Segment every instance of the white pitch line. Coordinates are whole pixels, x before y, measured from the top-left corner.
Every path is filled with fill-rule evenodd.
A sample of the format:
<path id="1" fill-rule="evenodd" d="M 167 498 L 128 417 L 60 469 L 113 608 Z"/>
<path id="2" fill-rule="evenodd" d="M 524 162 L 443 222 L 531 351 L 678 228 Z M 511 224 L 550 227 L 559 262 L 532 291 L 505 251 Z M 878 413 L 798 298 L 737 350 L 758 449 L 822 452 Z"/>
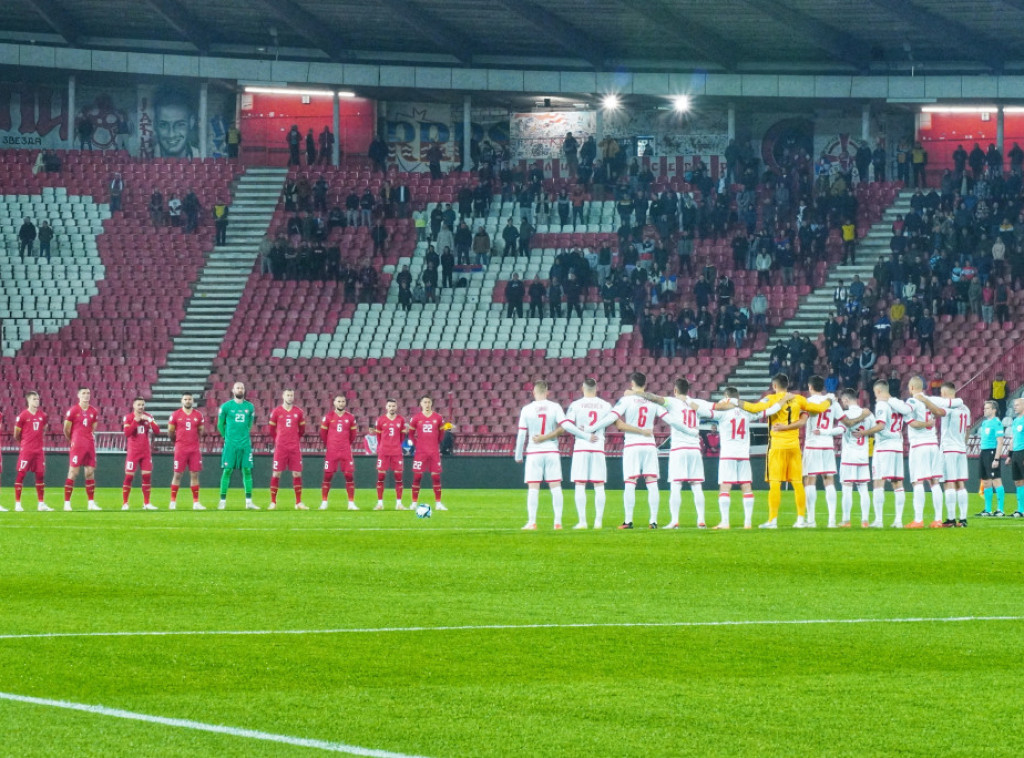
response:
<path id="1" fill-rule="evenodd" d="M 260 731 L 206 723 L 183 719 L 170 718 L 111 708 L 99 705 L 93 705 L 0 692 L 0 700 L 4 700 L 76 711 L 98 715 L 206 732 L 315 749 L 326 751 L 370 758 L 424 758 L 419 756 L 389 751 L 372 749 L 315 739 L 302 738 Z"/>
<path id="2" fill-rule="evenodd" d="M 154 524 L 150 525 L 136 524 L 100 525 L 38 524 L 0 524 L 0 529 L 93 530 L 109 531 L 113 529 L 122 530 L 202 530 L 212 533 L 224 531 L 238 531 L 275 532 L 298 531 L 373 532 L 470 532 L 515 533 L 522 531 L 519 527 L 371 527 L 327 526 L 292 527 L 288 526 L 270 527 L 219 526 L 210 524 L 168 525 Z"/>
<path id="3" fill-rule="evenodd" d="M 194 630 L 32 633 L 22 634 L 1 634 L 0 640 L 111 637 L 229 636 L 314 635 L 372 634 L 475 631 L 561 629 L 646 628 L 696 628 L 768 626 L 949 623 L 1008 621 L 1013 622 L 1024 621 L 1024 616 L 956 616 L 949 617 L 863 618 L 839 619 L 741 620 L 672 622 L 592 622 L 431 626 L 266 630 Z"/>

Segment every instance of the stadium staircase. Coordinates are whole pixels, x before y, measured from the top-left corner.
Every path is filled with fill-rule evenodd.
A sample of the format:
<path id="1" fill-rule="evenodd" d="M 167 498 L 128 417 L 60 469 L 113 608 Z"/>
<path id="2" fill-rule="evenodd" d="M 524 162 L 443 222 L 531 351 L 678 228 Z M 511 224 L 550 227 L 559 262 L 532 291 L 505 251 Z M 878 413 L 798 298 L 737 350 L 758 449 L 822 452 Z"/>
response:
<path id="1" fill-rule="evenodd" d="M 803 336 L 810 336 L 813 342 L 820 337 L 830 312 L 834 311 L 833 292 L 841 280 L 847 287 L 856 274 L 867 285 L 871 283 L 874 267 L 880 257 L 890 255 L 891 228 L 897 214 L 906 215 L 910 210 L 911 191 L 903 190 L 882 216 L 857 243 L 857 264 L 831 266 L 824 282 L 804 298 L 792 316 L 770 330 L 767 344 L 738 366 L 718 388 L 720 393 L 727 386 L 735 386 L 744 398 L 758 398 L 767 391 L 770 378 L 769 374 L 770 354 L 779 341 L 787 341 L 796 330 Z"/>
<path id="2" fill-rule="evenodd" d="M 201 394 L 212 365 L 241 300 L 255 260 L 258 260 L 258 244 L 267 231 L 280 197 L 286 170 L 269 168 L 249 168 L 238 180 L 233 192 L 227 236 L 228 244 L 213 248 L 187 302 L 180 335 L 176 336 L 165 365 L 159 370 L 148 406 L 160 419 L 180 406 L 180 396 L 186 392 Z"/>

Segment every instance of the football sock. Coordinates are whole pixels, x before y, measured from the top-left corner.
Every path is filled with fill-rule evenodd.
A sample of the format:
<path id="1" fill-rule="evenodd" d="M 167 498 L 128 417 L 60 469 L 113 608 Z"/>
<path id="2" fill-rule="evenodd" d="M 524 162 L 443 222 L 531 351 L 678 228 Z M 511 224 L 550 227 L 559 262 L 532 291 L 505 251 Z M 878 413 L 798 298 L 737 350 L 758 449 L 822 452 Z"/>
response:
<path id="1" fill-rule="evenodd" d="M 302 502 L 302 480 L 301 475 L 293 475 L 292 480 L 292 485 L 295 496 L 295 501 L 297 504 Z"/>
<path id="2" fill-rule="evenodd" d="M 277 501 L 277 496 L 279 489 L 279 477 L 272 476 L 270 482 L 269 490 L 270 492 L 270 501 L 271 505 L 276 505 Z"/>
<path id="3" fill-rule="evenodd" d="M 412 491 L 412 501 L 417 503 L 421 486 L 422 474 L 418 473 L 413 475 L 413 480 L 411 489 Z"/>
<path id="4" fill-rule="evenodd" d="M 862 523 L 868 521 L 870 517 L 870 508 L 871 504 L 869 496 L 869 492 L 867 483 L 859 483 L 858 488 L 860 508 L 862 517 Z"/>
<path id="5" fill-rule="evenodd" d="M 1019 511 L 1024 512 L 1024 486 L 1018 486 L 1016 488 L 1017 506 L 1016 510 Z"/>
<path id="6" fill-rule="evenodd" d="M 967 519 L 969 503 L 969 495 L 967 489 L 965 488 L 957 491 L 957 496 L 959 512 L 959 516 L 962 521 Z"/>
<path id="7" fill-rule="evenodd" d="M 403 492 L 403 483 L 400 475 L 395 478 L 395 488 L 396 500 L 400 502 L 402 500 Z"/>
<path id="8" fill-rule="evenodd" d="M 792 482 L 791 483 L 794 493 L 797 515 L 800 516 L 806 516 L 806 496 L 802 480 L 798 479 Z"/>
<path id="9" fill-rule="evenodd" d="M 702 484 L 694 482 L 691 486 L 694 499 L 696 514 L 698 524 L 705 524 L 705 497 Z"/>
<path id="10" fill-rule="evenodd" d="M 943 521 L 944 505 L 944 495 L 943 488 L 937 483 L 932 485 L 931 489 L 932 503 L 936 521 Z"/>
<path id="11" fill-rule="evenodd" d="M 894 523 L 902 524 L 906 497 L 905 490 L 902 488 L 894 491 L 895 507 L 895 514 Z"/>
<path id="12" fill-rule="evenodd" d="M 844 485 L 842 488 L 842 523 L 850 522 L 853 504 L 853 487 Z"/>
<path id="13" fill-rule="evenodd" d="M 956 519 L 957 503 L 957 491 L 954 489 L 945 489 L 945 502 L 947 517 L 949 519 Z"/>
<path id="14" fill-rule="evenodd" d="M 660 499 L 660 492 L 656 481 L 647 481 L 647 495 L 650 514 L 650 523 L 657 523 L 659 519 Z"/>
<path id="15" fill-rule="evenodd" d="M 536 524 L 539 498 L 539 490 L 531 488 L 528 491 L 527 505 L 528 511 L 528 524 Z"/>
<path id="16" fill-rule="evenodd" d="M 228 489 L 230 485 L 232 474 L 232 470 L 227 468 L 222 471 L 220 486 L 220 498 L 222 501 L 226 499 Z"/>
<path id="17" fill-rule="evenodd" d="M 25 471 L 19 471 L 16 476 L 15 486 L 14 484 L 15 500 L 18 504 L 21 502 L 23 487 L 23 483 L 25 475 Z M 38 480 L 37 482 L 37 488 L 38 486 Z"/>
<path id="18" fill-rule="evenodd" d="M 385 481 L 385 474 L 381 472 L 378 473 L 377 488 L 377 496 L 378 500 L 382 500 L 383 496 Z"/>
<path id="19" fill-rule="evenodd" d="M 562 488 L 559 486 L 550 489 L 552 504 L 554 515 L 554 524 L 558 526 L 562 525 L 563 507 L 563 497 Z"/>
<path id="20" fill-rule="evenodd" d="M 595 524 L 602 524 L 606 500 L 605 484 L 594 484 L 595 498 Z"/>
<path id="21" fill-rule="evenodd" d="M 247 468 L 242 468 L 242 475 L 243 487 L 246 500 L 250 501 L 252 497 L 253 487 L 253 481 L 252 470 Z"/>
<path id="22" fill-rule="evenodd" d="M 719 493 L 720 526 L 729 526 L 730 510 L 730 505 L 731 499 L 729 493 Z"/>
<path id="23" fill-rule="evenodd" d="M 745 524 L 752 522 L 755 499 L 754 493 L 743 493 L 743 503 Z"/>
<path id="24" fill-rule="evenodd" d="M 74 485 L 74 481 L 69 478 L 65 480 L 64 495 L 64 499 L 66 503 L 70 501 L 73 493 Z"/>
<path id="25" fill-rule="evenodd" d="M 925 506 L 925 495 L 924 484 L 921 482 L 916 482 L 913 488 L 913 496 L 914 522 L 923 522 Z"/>
<path id="26" fill-rule="evenodd" d="M 776 519 L 778 515 L 781 502 L 781 483 L 773 480 L 770 485 L 768 500 L 769 508 L 769 521 Z"/>
<path id="27" fill-rule="evenodd" d="M 43 502 L 45 498 L 45 483 L 42 481 L 37 481 L 35 485 L 37 496 L 39 502 Z"/>
<path id="28" fill-rule="evenodd" d="M 349 474 L 345 474 L 346 490 L 349 502 L 353 502 L 354 500 L 355 487 L 354 480 L 354 475 Z"/>
<path id="29" fill-rule="evenodd" d="M 586 485 L 577 483 L 575 486 L 574 496 L 577 513 L 578 523 L 586 523 Z"/>
<path id="30" fill-rule="evenodd" d="M 984 512 L 991 513 L 993 509 L 994 489 L 990 486 L 984 488 L 983 492 L 984 494 Z"/>
<path id="31" fill-rule="evenodd" d="M 94 501 L 95 491 L 95 480 L 86 478 L 85 481 L 85 486 L 87 497 L 89 501 Z"/>
<path id="32" fill-rule="evenodd" d="M 805 485 L 805 507 L 808 521 L 812 523 L 816 520 L 816 503 L 817 489 L 815 484 Z"/>
<path id="33" fill-rule="evenodd" d="M 144 505 L 150 505 L 151 485 L 151 473 L 141 473 L 142 484 L 141 487 L 143 495 Z"/>
<path id="34" fill-rule="evenodd" d="M 1001 484 L 996 487 L 996 499 L 997 507 L 999 511 L 1003 511 L 1004 507 L 1005 495 L 1005 489 Z"/>
<path id="35" fill-rule="evenodd" d="M 170 502 L 176 502 L 177 496 L 179 489 L 179 485 L 172 484 L 170 487 Z"/>
<path id="36" fill-rule="evenodd" d="M 193 503 L 198 503 L 200 499 L 200 495 L 199 494 L 200 490 L 200 486 L 197 484 L 191 486 L 191 490 L 193 498 Z"/>
<path id="37" fill-rule="evenodd" d="M 122 494 L 123 504 L 127 506 L 129 499 L 132 487 L 133 475 L 129 474 L 126 474 L 122 486 Z"/>
<path id="38" fill-rule="evenodd" d="M 329 492 L 330 492 L 332 475 L 330 472 L 324 473 L 321 489 L 322 501 L 325 502 L 328 500 Z"/>
<path id="39" fill-rule="evenodd" d="M 678 523 L 681 506 L 681 499 L 682 483 L 674 480 L 670 485 L 669 507 L 670 511 L 670 523 Z"/>
<path id="40" fill-rule="evenodd" d="M 626 482 L 624 485 L 623 497 L 624 513 L 624 523 L 632 523 L 635 505 L 635 493 L 636 487 L 635 482 Z"/>
<path id="41" fill-rule="evenodd" d="M 825 496 L 829 517 L 829 521 L 834 521 L 836 512 L 837 502 L 837 492 L 834 484 L 826 484 L 824 488 L 825 492 Z"/>
<path id="42" fill-rule="evenodd" d="M 873 493 L 873 505 L 874 521 L 881 523 L 883 517 L 885 494 L 884 487 L 875 487 Z"/>
<path id="43" fill-rule="evenodd" d="M 439 475 L 433 475 L 432 485 L 436 503 L 440 503 L 442 499 L 442 489 Z"/>

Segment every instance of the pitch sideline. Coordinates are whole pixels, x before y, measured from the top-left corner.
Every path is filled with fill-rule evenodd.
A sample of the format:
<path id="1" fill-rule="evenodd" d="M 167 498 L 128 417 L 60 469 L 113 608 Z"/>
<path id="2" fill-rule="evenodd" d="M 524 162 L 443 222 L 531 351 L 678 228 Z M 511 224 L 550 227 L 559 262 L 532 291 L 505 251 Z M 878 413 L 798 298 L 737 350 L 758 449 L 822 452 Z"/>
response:
<path id="1" fill-rule="evenodd" d="M 1024 616 L 971 616 L 879 618 L 821 619 L 782 619 L 660 622 L 588 622 L 566 623 L 500 624 L 391 627 L 304 629 L 280 630 L 175 630 L 153 631 L 75 632 L 30 633 L 20 634 L 0 634 L 0 641 L 34 639 L 197 636 L 247 636 L 378 634 L 478 631 L 560 629 L 647 628 L 711 628 L 722 627 L 838 625 L 996 622 L 1024 622 Z"/>
<path id="2" fill-rule="evenodd" d="M 184 719 L 169 718 L 97 705 L 93 705 L 0 692 L 0 700 L 57 708 L 135 721 L 151 723 L 180 728 L 308 748 L 368 758 L 426 758 L 421 756 L 360 747 L 316 739 L 302 738 L 228 726 L 211 724 Z"/>

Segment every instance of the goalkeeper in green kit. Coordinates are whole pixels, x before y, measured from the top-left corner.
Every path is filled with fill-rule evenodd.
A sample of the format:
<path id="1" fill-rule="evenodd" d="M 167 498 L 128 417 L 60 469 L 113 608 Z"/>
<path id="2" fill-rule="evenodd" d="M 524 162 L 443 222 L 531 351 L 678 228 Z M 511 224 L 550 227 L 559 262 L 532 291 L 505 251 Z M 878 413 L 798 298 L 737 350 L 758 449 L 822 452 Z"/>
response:
<path id="1" fill-rule="evenodd" d="M 224 403 L 220 408 L 218 420 L 218 429 L 224 440 L 222 456 L 222 473 L 220 487 L 220 499 L 218 507 L 222 511 L 226 506 L 226 498 L 234 469 L 241 469 L 245 498 L 245 509 L 250 510 L 260 510 L 252 501 L 253 481 L 252 477 L 253 455 L 250 432 L 255 422 L 255 407 L 245 399 L 246 390 L 243 382 L 236 382 L 232 389 L 232 399 Z"/>

